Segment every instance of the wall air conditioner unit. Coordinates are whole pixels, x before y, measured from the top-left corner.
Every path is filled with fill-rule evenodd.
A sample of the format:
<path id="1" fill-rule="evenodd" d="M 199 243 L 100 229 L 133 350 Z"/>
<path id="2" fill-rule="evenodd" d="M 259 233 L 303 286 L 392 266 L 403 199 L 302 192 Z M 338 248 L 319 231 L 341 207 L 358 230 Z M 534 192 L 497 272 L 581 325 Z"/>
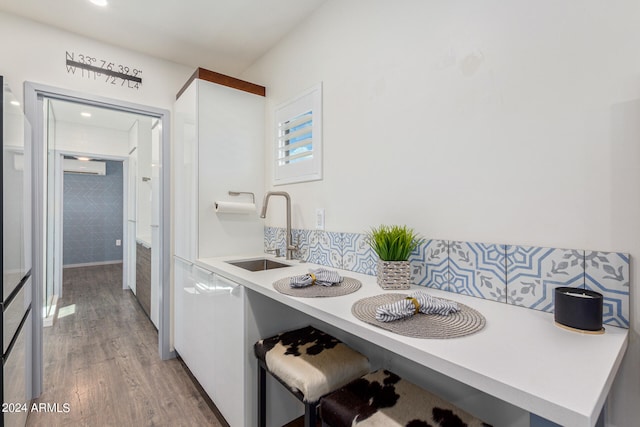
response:
<path id="1" fill-rule="evenodd" d="M 63 159 L 63 171 L 66 173 L 70 173 L 92 175 L 106 175 L 106 163 L 101 161 L 85 161 L 70 159 Z"/>

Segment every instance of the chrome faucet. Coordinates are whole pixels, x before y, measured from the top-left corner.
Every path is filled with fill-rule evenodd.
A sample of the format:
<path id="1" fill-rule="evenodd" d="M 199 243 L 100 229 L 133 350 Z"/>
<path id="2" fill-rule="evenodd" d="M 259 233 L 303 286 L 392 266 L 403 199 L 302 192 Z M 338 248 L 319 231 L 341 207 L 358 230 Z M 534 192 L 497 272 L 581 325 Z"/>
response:
<path id="1" fill-rule="evenodd" d="M 269 198 L 272 196 L 281 196 L 285 197 L 286 201 L 286 259 L 289 260 L 293 259 L 292 252 L 298 248 L 292 244 L 291 215 L 291 201 L 290 197 L 288 193 L 283 191 L 274 191 L 272 192 L 267 192 L 264 197 L 260 218 L 266 218 L 266 214 L 268 205 Z"/>

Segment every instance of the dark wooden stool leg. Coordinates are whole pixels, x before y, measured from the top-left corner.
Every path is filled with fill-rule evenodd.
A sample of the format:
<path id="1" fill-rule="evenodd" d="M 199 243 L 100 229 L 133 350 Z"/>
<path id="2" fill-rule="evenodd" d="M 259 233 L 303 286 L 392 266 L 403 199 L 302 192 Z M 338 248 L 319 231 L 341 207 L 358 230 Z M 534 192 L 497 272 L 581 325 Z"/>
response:
<path id="1" fill-rule="evenodd" d="M 258 427 L 266 427 L 266 373 L 265 369 L 260 361 L 258 363 Z"/>
<path id="2" fill-rule="evenodd" d="M 318 402 L 305 403 L 304 427 L 316 427 L 317 419 L 317 408 Z"/>

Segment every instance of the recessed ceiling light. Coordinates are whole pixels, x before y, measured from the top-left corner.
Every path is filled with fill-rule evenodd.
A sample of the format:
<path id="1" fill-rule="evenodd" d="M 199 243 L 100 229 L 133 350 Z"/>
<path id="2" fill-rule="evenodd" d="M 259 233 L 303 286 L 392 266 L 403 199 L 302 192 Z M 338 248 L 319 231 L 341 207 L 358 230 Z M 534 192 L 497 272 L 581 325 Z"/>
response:
<path id="1" fill-rule="evenodd" d="M 80 156 L 76 156 L 76 159 L 82 161 L 87 161 L 92 160 L 88 157 Z"/>
<path id="2" fill-rule="evenodd" d="M 90 116 L 91 118 L 91 113 L 87 112 L 81 112 L 81 116 L 89 118 Z"/>
<path id="3" fill-rule="evenodd" d="M 108 1 L 106 0 L 90 0 L 91 3 L 98 6 L 104 7 L 108 5 Z"/>
<path id="4" fill-rule="evenodd" d="M 20 106 L 20 103 L 17 101 L 14 100 L 10 102 L 12 105 L 16 106 Z"/>

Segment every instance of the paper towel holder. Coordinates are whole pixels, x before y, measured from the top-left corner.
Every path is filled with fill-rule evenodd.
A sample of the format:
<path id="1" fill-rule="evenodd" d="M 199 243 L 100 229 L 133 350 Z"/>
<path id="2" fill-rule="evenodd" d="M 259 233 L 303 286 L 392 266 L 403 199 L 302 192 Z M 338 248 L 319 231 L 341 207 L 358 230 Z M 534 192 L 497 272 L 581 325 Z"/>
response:
<path id="1" fill-rule="evenodd" d="M 242 194 L 244 194 L 251 195 L 252 199 L 252 203 L 256 204 L 255 203 L 255 194 L 252 192 L 234 191 L 228 191 L 228 194 L 231 196 L 239 196 Z"/>

